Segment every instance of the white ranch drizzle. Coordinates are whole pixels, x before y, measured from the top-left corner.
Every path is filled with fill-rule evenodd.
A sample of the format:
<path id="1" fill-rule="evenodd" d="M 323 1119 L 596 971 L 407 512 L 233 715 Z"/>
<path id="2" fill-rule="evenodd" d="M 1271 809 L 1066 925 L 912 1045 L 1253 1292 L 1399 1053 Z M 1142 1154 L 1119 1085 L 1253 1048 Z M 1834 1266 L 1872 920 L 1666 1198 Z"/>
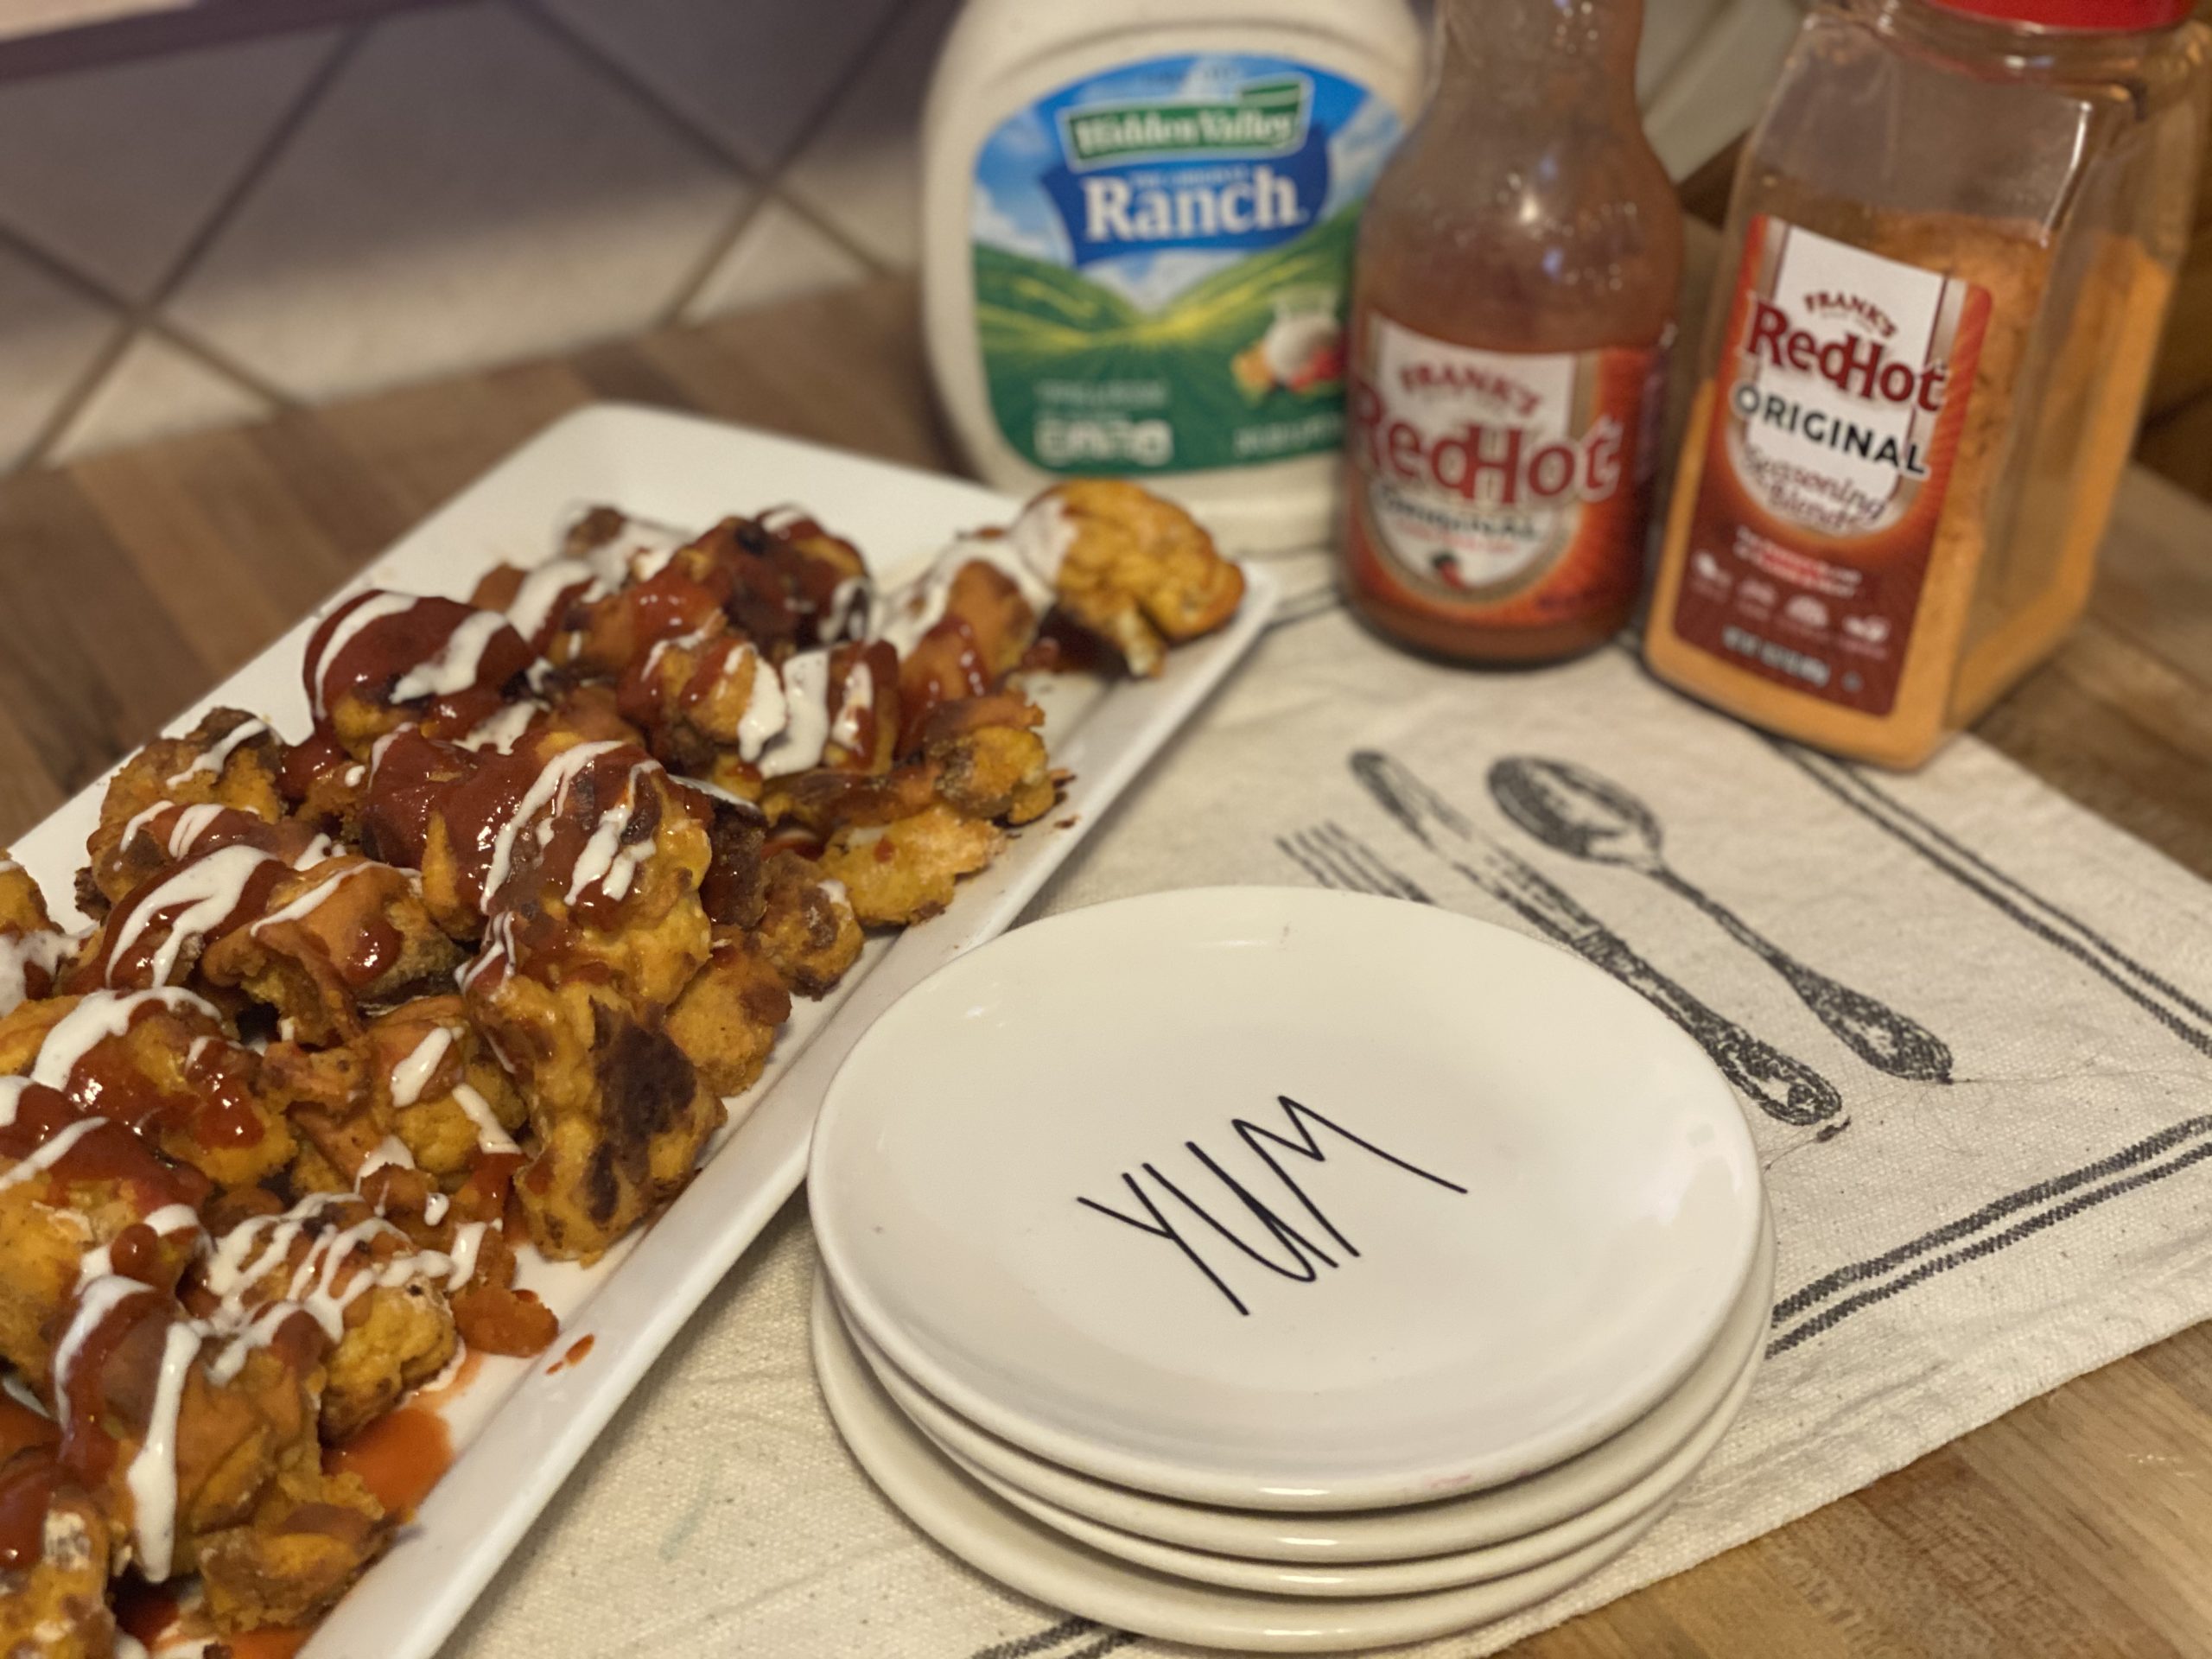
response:
<path id="1" fill-rule="evenodd" d="M 739 721 L 738 734 L 741 756 L 748 765 L 758 762 L 770 741 L 784 729 L 789 720 L 781 681 L 765 657 L 753 649 L 753 677 L 746 708 Z"/>
<path id="2" fill-rule="evenodd" d="M 137 1294 L 156 1295 L 150 1287 L 121 1276 L 112 1275 L 94 1281 L 79 1297 L 77 1308 L 55 1349 L 52 1369 L 57 1420 L 66 1433 L 69 1425 L 70 1375 L 79 1349 L 123 1302 Z"/>
<path id="3" fill-rule="evenodd" d="M 0 1128 L 9 1127 L 14 1122 L 22 1093 L 32 1084 L 32 1079 L 26 1076 L 11 1076 L 0 1079 Z"/>
<path id="4" fill-rule="evenodd" d="M 588 603 L 604 596 L 608 590 L 607 580 L 586 560 L 557 557 L 535 567 L 525 575 L 505 613 L 509 620 L 525 640 L 534 643 L 552 616 L 554 607 L 566 595 L 580 588 L 575 601 Z"/>
<path id="5" fill-rule="evenodd" d="M 29 975 L 31 969 L 39 968 L 50 977 L 82 940 L 48 929 L 22 933 L 0 933 L 0 1016 L 21 1005 L 29 995 Z"/>
<path id="6" fill-rule="evenodd" d="M 639 779 L 649 770 L 645 763 L 632 766 L 618 801 L 603 811 L 575 861 L 563 902 L 573 906 L 584 889 L 596 883 L 616 903 L 626 895 L 639 863 L 652 851 L 651 841 L 626 848 L 620 840 L 633 816 Z"/>
<path id="7" fill-rule="evenodd" d="M 488 910 L 493 898 L 511 871 L 515 841 L 522 827 L 549 806 L 556 806 L 572 779 L 600 755 L 622 747 L 612 740 L 579 744 L 555 755 L 537 775 L 512 812 L 503 821 L 493 842 L 493 855 L 480 895 L 480 906 Z"/>
<path id="8" fill-rule="evenodd" d="M 756 760 L 764 779 L 780 778 L 818 766 L 831 730 L 829 709 L 830 653 L 827 647 L 795 653 L 784 664 L 780 681 L 785 716 L 781 728 L 768 741 Z"/>
<path id="9" fill-rule="evenodd" d="M 228 1338 L 208 1368 L 210 1378 L 219 1385 L 233 1379 L 254 1351 L 267 1344 L 289 1317 L 305 1312 L 334 1344 L 344 1336 L 344 1314 L 353 1300 L 373 1288 L 393 1288 L 416 1279 L 448 1279 L 452 1260 L 442 1252 L 402 1249 L 380 1269 L 357 1267 L 340 1288 L 338 1279 L 356 1251 L 382 1233 L 405 1237 L 378 1215 L 319 1236 L 295 1266 L 283 1293 L 248 1314 L 245 1297 L 262 1279 L 283 1265 L 306 1225 L 333 1205 L 354 1195 L 316 1194 L 280 1216 L 250 1218 L 225 1236 L 203 1273 L 204 1284 L 219 1298 L 218 1306 L 199 1324 L 207 1333 Z M 270 1241 L 249 1260 L 249 1254 L 264 1232 Z"/>
<path id="10" fill-rule="evenodd" d="M 492 640 L 510 624 L 503 613 L 477 610 L 461 621 L 435 655 L 415 666 L 394 683 L 390 701 L 399 702 L 452 696 L 474 686 L 481 671 L 483 656 Z"/>
<path id="11" fill-rule="evenodd" d="M 280 908 L 257 919 L 251 925 L 249 931 L 253 937 L 259 938 L 265 929 L 274 925 L 302 919 L 321 906 L 344 882 L 372 868 L 366 863 L 350 867 L 325 880 Z"/>
<path id="12" fill-rule="evenodd" d="M 629 550 L 622 556 L 632 582 L 646 582 L 661 574 L 689 540 L 680 533 L 662 527 L 647 525 L 634 519 L 627 521 L 620 542 L 627 542 Z"/>
<path id="13" fill-rule="evenodd" d="M 11 1370 L 0 1376 L 0 1392 L 37 1416 L 51 1421 L 52 1414 L 21 1374 Z"/>
<path id="14" fill-rule="evenodd" d="M 219 817 L 226 809 L 217 803 L 202 803 L 184 808 L 172 829 L 165 848 L 172 860 L 185 857 L 200 838 Z"/>
<path id="15" fill-rule="evenodd" d="M 1033 610 L 1041 616 L 1052 604 L 1059 569 L 1076 537 L 1073 525 L 1058 499 L 1046 496 L 1024 511 L 1002 537 L 963 536 L 944 550 L 919 579 L 879 599 L 873 632 L 906 657 L 944 615 L 955 580 L 964 565 L 978 562 L 989 564 L 1012 581 Z"/>
<path id="16" fill-rule="evenodd" d="M 452 1097 L 475 1128 L 479 1149 L 488 1154 L 512 1154 L 519 1151 L 519 1147 L 498 1119 L 489 1103 L 474 1086 L 465 1082 L 454 1088 Z"/>
<path id="17" fill-rule="evenodd" d="M 339 621 L 309 665 L 308 677 L 313 713 L 319 721 L 327 715 L 327 675 L 345 647 L 359 633 L 377 621 L 404 613 L 420 603 L 419 596 L 378 591 L 360 601 Z"/>
<path id="18" fill-rule="evenodd" d="M 181 1232 L 199 1230 L 201 1224 L 197 1211 L 186 1204 L 174 1203 L 158 1208 L 136 1224 L 151 1230 L 158 1238 Z M 111 1241 L 88 1252 L 81 1261 L 77 1287 L 80 1292 L 94 1280 L 112 1274 Z"/>
<path id="19" fill-rule="evenodd" d="M 477 956 L 455 970 L 456 986 L 464 995 L 471 989 L 477 980 L 500 961 L 514 964 L 513 912 L 502 912 L 490 918 Z"/>
<path id="20" fill-rule="evenodd" d="M 409 1148 L 395 1135 L 386 1135 L 354 1173 L 354 1186 L 359 1191 L 373 1173 L 386 1166 L 411 1170 L 418 1167 Z M 433 1190 L 423 1204 L 423 1218 L 427 1224 L 435 1225 L 442 1220 L 449 1206 L 449 1199 L 442 1193 Z M 384 1213 L 381 1203 L 377 1207 L 378 1215 Z"/>
<path id="21" fill-rule="evenodd" d="M 439 1026 L 426 1034 L 411 1052 L 392 1068 L 390 1077 L 390 1096 L 396 1109 L 415 1105 L 454 1040 L 452 1030 Z"/>
<path id="22" fill-rule="evenodd" d="M 865 660 L 855 660 L 845 676 L 838 714 L 830 730 L 829 741 L 849 752 L 858 752 L 863 738 L 863 721 L 873 711 L 874 690 L 873 671 Z"/>
<path id="23" fill-rule="evenodd" d="M 133 1531 L 138 1570 L 155 1583 L 167 1580 L 172 1569 L 178 1491 L 176 1431 L 185 1379 L 203 1344 L 203 1334 L 192 1321 L 173 1324 L 168 1331 L 149 1418 L 142 1442 L 126 1472 L 125 1484 L 133 1498 Z"/>
<path id="24" fill-rule="evenodd" d="M 140 1010 L 150 1005 L 206 1014 L 211 1020 L 219 1018 L 214 1007 L 201 998 L 180 988 L 164 986 L 126 994 L 105 989 L 88 994 L 46 1034 L 29 1076 L 31 1081 L 66 1092 L 75 1067 L 99 1042 L 124 1034 Z"/>
<path id="25" fill-rule="evenodd" d="M 872 585 L 865 576 L 853 576 L 842 579 L 834 587 L 824 616 L 818 625 L 819 636 L 826 642 L 834 643 L 865 638 L 873 602 Z"/>
<path id="26" fill-rule="evenodd" d="M 524 699 L 504 704 L 500 709 L 479 723 L 460 740 L 461 746 L 473 751 L 490 750 L 500 753 L 509 753 L 536 716 L 548 706 L 534 699 Z"/>
<path id="27" fill-rule="evenodd" d="M 670 650 L 694 651 L 709 641 L 711 636 L 709 625 L 683 633 L 664 638 L 655 642 L 647 653 L 640 671 L 640 679 L 649 683 L 653 680 L 661 657 Z"/>
<path id="28" fill-rule="evenodd" d="M 107 1123 L 109 1120 L 96 1116 L 77 1119 L 55 1133 L 3 1173 L 0 1173 L 0 1192 L 38 1175 L 59 1163 L 79 1141 Z"/>
<path id="29" fill-rule="evenodd" d="M 446 1288 L 458 1291 L 473 1276 L 488 1223 L 477 1221 L 461 1224 L 455 1228 L 453 1244 L 448 1255 L 451 1266 L 447 1274 Z"/>
<path id="30" fill-rule="evenodd" d="M 266 722 L 257 718 L 249 718 L 232 728 L 216 743 L 200 753 L 183 770 L 168 777 L 166 781 L 171 787 L 181 785 L 195 773 L 205 772 L 219 776 L 232 754 L 245 743 L 271 730 Z"/>
<path id="31" fill-rule="evenodd" d="M 187 906 L 169 922 L 168 934 L 151 958 L 150 970 L 156 984 L 168 983 L 185 948 L 231 916 L 242 901 L 247 882 L 258 868 L 275 860 L 258 849 L 241 844 L 220 849 L 181 870 L 147 893 L 132 910 L 120 931 L 106 944 L 109 963 L 119 963 L 162 908 L 182 902 Z"/>

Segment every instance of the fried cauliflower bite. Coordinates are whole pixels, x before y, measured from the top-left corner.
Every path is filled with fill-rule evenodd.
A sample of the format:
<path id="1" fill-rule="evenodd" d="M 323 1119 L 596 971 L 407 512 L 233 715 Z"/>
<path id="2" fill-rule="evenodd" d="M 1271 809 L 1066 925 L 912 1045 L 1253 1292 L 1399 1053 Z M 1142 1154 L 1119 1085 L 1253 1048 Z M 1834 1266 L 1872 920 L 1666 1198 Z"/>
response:
<path id="1" fill-rule="evenodd" d="M 311 1043 L 334 1043 L 358 1034 L 363 1025 L 362 1009 L 397 1001 L 429 986 L 448 984 L 462 953 L 432 918 L 419 892 L 419 878 L 397 867 L 344 854 L 277 879 L 258 918 L 232 930 L 207 951 L 199 967 L 210 983 L 238 988 L 280 1014 L 284 1029 Z"/>
<path id="2" fill-rule="evenodd" d="M 54 927 L 38 884 L 9 855 L 0 851 L 0 1014 L 4 1014 L 27 1000 L 51 996 L 58 974 L 76 951 L 78 942 Z"/>
<path id="3" fill-rule="evenodd" d="M 104 825 L 93 834 L 86 873 L 98 902 L 90 907 L 101 915 L 136 891 L 149 887 L 188 861 L 232 846 L 253 849 L 295 869 L 328 855 L 330 839 L 302 818 L 287 818 L 272 823 L 246 810 L 213 804 L 158 803 L 117 826 Z"/>
<path id="4" fill-rule="evenodd" d="M 443 1294 L 460 1266 L 444 1252 L 419 1249 L 365 1194 L 314 1194 L 283 1211 L 246 1217 L 217 1238 L 181 1291 L 185 1306 L 208 1325 L 225 1333 L 258 1331 L 261 1317 L 270 1313 L 317 1340 L 320 1351 L 317 1422 L 324 1441 L 340 1441 L 393 1407 L 406 1391 L 434 1376 L 452 1358 L 456 1341 L 454 1317 Z"/>
<path id="5" fill-rule="evenodd" d="M 856 825 L 836 832 L 819 861 L 823 874 L 842 886 L 859 923 L 867 925 L 907 925 L 939 913 L 951 902 L 957 878 L 985 868 L 1005 846 L 1005 833 L 990 821 L 966 817 L 941 802 L 915 815 L 885 824 Z"/>
<path id="6" fill-rule="evenodd" d="M 1039 495 L 1028 512 L 1056 511 L 1064 516 L 1065 549 L 1054 582 L 1058 605 L 1071 618 L 1119 650 L 1133 674 L 1149 678 L 1162 671 L 1166 646 L 1196 639 L 1226 624 L 1241 602 L 1245 585 L 1241 569 L 1217 553 L 1211 537 L 1184 510 L 1130 482 L 1103 479 L 1079 479 L 1062 483 Z"/>
<path id="7" fill-rule="evenodd" d="M 11 1447 L 0 1444 L 0 1516 L 7 1519 L 0 1537 L 0 1652 L 13 1659 L 110 1659 L 117 1628 L 105 1599 L 111 1567 L 109 1522 L 86 1486 L 60 1465 L 49 1440 Z"/>
<path id="8" fill-rule="evenodd" d="M 448 1192 L 457 1192 L 487 1157 L 512 1158 L 517 1154 L 512 1136 L 522 1129 L 527 1116 L 522 1096 L 481 1040 L 461 995 L 445 995 L 410 1000 L 371 1021 L 365 1034 L 369 1084 L 416 1165 Z"/>
<path id="9" fill-rule="evenodd" d="M 813 861 L 785 851 L 768 857 L 764 865 L 764 899 L 754 938 L 760 951 L 791 992 L 816 999 L 833 988 L 858 958 L 866 939 L 848 893 Z"/>
<path id="10" fill-rule="evenodd" d="M 87 1271 L 124 1274 L 165 1294 L 173 1289 L 194 1255 L 202 1236 L 198 1211 L 210 1188 L 194 1171 L 170 1166 L 122 1124 L 87 1117 L 57 1090 L 12 1077 L 0 1085 L 10 1117 L 0 1135 L 0 1357 L 35 1384 L 45 1382 L 64 1313 Z"/>
<path id="11" fill-rule="evenodd" d="M 280 780 L 285 745 L 262 719 L 244 711 L 226 708 L 210 710 L 185 737 L 156 739 L 134 753 L 111 779 L 102 802 L 99 823 L 87 843 L 95 871 L 132 821 L 168 803 L 181 806 L 210 805 L 229 808 L 273 823 L 288 815 Z"/>
<path id="12" fill-rule="evenodd" d="M 652 575 L 577 606 L 571 613 L 577 626 L 554 639 L 547 655 L 556 665 L 588 677 L 618 678 L 639 662 L 660 642 L 698 632 L 720 624 L 728 584 L 711 574 L 702 582 L 673 562 Z"/>
<path id="13" fill-rule="evenodd" d="M 395 1522 L 355 1475 L 329 1475 L 302 1462 L 293 1462 L 279 1471 L 244 1522 L 204 1536 L 197 1551 L 207 1612 L 219 1632 L 308 1624 L 339 1599 L 366 1566 L 383 1551 Z"/>
<path id="14" fill-rule="evenodd" d="M 27 1076 L 57 1090 L 80 1110 L 124 1124 L 169 1158 L 226 1188 L 251 1185 L 276 1173 L 292 1160 L 296 1143 L 279 1105 L 264 1097 L 259 1056 L 237 1043 L 215 1008 L 190 993 L 172 988 L 135 993 L 104 991 L 26 1003 L 0 1020 L 0 1076 Z"/>
<path id="15" fill-rule="evenodd" d="M 1035 728 L 1043 724 L 1043 713 L 1017 692 L 1004 691 L 941 707 L 932 712 L 916 735 L 916 750 L 934 768 L 937 797 L 966 816 L 1018 825 L 1041 817 L 1056 801 L 1058 789 L 1050 768 L 1046 747 Z"/>
<path id="16" fill-rule="evenodd" d="M 378 741 L 405 727 L 416 727 L 433 736 L 459 737 L 473 729 L 517 690 L 535 655 L 504 616 L 444 598 L 371 589 L 351 596 L 325 616 L 308 644 L 302 675 L 317 732 L 332 739 L 359 763 L 369 760 Z"/>
<path id="17" fill-rule="evenodd" d="M 557 732 L 513 753 L 493 758 L 435 798 L 429 808 L 422 864 L 423 894 L 433 913 L 449 931 L 486 932 L 493 919 L 510 918 L 511 943 L 533 943 L 542 973 L 588 975 L 611 984 L 643 1014 L 666 1007 L 709 950 L 709 925 L 697 895 L 713 852 L 696 792 L 677 784 L 656 761 L 632 746 L 611 741 L 577 742 Z"/>
<path id="18" fill-rule="evenodd" d="M 721 1103 L 701 1082 L 690 1061 L 664 1031 L 639 1023 L 626 1009 L 594 998 L 588 987 L 572 985 L 555 995 L 575 1011 L 563 1024 L 591 1023 L 582 1064 L 568 1059 L 540 1065 L 531 1073 L 527 1090 L 537 1149 L 515 1179 L 514 1192 L 538 1249 L 555 1259 L 593 1260 L 687 1185 L 709 1139 L 726 1119 Z"/>
<path id="19" fill-rule="evenodd" d="M 241 1344 L 187 1315 L 176 1300 L 121 1279 L 90 1281 L 73 1312 L 66 1388 L 72 1404 L 60 1453 L 63 1466 L 86 1482 L 109 1522 L 111 1550 L 128 1548 L 141 1573 L 154 1583 L 198 1570 L 219 1623 L 226 1588 L 221 1540 L 267 1526 L 273 1498 L 291 1491 L 344 1506 L 354 1494 L 322 1474 L 316 1425 L 322 1344 L 314 1319 L 298 1315 Z M 318 1611 L 373 1554 L 387 1530 L 371 1500 L 365 1527 L 346 1537 L 340 1571 L 326 1560 L 296 1582 L 288 1609 L 303 1615 Z M 150 1458 L 162 1478 L 148 1479 L 142 1466 Z M 250 1615 L 224 1626 L 238 1629 L 256 1622 Z"/>
<path id="20" fill-rule="evenodd" d="M 757 1081 L 772 1048 L 779 1028 L 791 1017 L 791 996 L 784 980 L 755 938 L 740 930 L 727 930 L 716 940 L 713 953 L 669 1012 L 664 1030 L 693 1065 L 703 1086 L 718 1097 L 736 1096 Z"/>

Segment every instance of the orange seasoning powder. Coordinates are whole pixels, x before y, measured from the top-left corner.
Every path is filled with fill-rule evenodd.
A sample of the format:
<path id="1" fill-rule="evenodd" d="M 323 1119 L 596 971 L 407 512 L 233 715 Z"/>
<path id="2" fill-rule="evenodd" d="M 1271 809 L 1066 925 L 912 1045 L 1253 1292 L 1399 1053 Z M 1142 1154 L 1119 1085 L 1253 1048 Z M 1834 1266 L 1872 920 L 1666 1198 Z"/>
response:
<path id="1" fill-rule="evenodd" d="M 2099 544 L 2126 465 L 2178 256 L 2172 207 L 2200 142 L 2204 88 L 2202 31 L 2069 41 L 2058 70 L 2013 88 L 1990 71 L 2019 29 L 1913 0 L 1816 7 L 1739 175 L 1724 276 L 1691 413 L 1648 625 L 1646 660 L 1665 679 L 1758 725 L 1837 752 L 1895 766 L 1916 766 L 2057 645 L 2087 601 Z M 2154 70 L 2140 127 L 2105 146 L 2039 146 L 2040 165 L 1993 175 L 1986 141 L 2076 119 L 2081 93 L 2128 64 Z M 2179 168 L 2145 164 L 2170 151 Z"/>

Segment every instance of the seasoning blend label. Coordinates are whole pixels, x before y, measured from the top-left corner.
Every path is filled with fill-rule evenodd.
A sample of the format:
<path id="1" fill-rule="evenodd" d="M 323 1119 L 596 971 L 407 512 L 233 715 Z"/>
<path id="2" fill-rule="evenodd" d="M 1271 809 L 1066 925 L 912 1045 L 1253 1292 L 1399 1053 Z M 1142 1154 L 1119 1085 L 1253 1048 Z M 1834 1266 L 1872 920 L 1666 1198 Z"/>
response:
<path id="1" fill-rule="evenodd" d="M 1921 600 L 1991 305 L 1985 288 L 1833 240 L 1773 218 L 1753 220 L 1732 310 L 1673 626 L 1683 641 L 1792 689 L 1878 716 L 1891 710 Z"/>
<path id="2" fill-rule="evenodd" d="M 1663 391 L 1664 351 L 1615 348 L 1573 355 L 1486 352 L 1431 338 L 1376 312 L 1363 318 L 1352 391 L 1352 486 L 1346 543 L 1352 578 L 1387 598 L 1450 620 L 1497 626 L 1540 626 L 1615 605 L 1640 583 L 1646 507 Z"/>
<path id="3" fill-rule="evenodd" d="M 1342 316 L 1358 210 L 1401 131 L 1395 111 L 1359 83 L 1281 57 L 1224 53 L 1157 57 L 1063 87 L 1001 123 L 976 157 L 971 202 L 975 289 L 985 379 L 995 421 L 1012 448 L 1037 466 L 1057 472 L 1161 473 L 1245 466 L 1331 450 L 1343 439 Z"/>

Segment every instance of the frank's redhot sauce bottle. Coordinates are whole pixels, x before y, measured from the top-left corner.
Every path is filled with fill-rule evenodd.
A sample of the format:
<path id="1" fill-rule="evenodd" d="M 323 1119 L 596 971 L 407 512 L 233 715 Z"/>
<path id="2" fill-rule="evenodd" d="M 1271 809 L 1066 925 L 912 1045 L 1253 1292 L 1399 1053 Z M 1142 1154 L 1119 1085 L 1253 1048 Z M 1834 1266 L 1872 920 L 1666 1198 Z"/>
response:
<path id="1" fill-rule="evenodd" d="M 1348 602 L 1376 629 L 1415 649 L 1471 663 L 1531 663 L 1567 658 L 1603 644 L 1628 621 L 1641 587 L 1655 453 L 1681 260 L 1681 219 L 1670 180 L 1644 137 L 1633 92 L 1641 0 L 1440 0 L 1437 84 L 1429 106 L 1382 175 L 1366 208 L 1357 250 L 1351 345 L 1347 507 L 1341 551 Z"/>

